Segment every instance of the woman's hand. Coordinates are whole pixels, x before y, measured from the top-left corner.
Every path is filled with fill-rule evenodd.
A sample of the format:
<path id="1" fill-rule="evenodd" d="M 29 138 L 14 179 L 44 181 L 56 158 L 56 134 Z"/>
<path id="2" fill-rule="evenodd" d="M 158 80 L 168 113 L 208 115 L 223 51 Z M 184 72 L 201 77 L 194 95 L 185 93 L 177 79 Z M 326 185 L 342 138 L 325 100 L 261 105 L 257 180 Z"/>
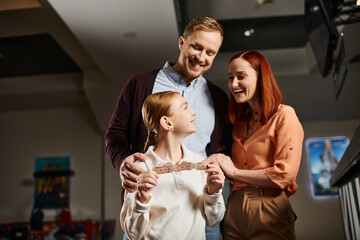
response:
<path id="1" fill-rule="evenodd" d="M 142 203 L 148 203 L 151 197 L 150 194 L 152 189 L 157 186 L 157 180 L 159 177 L 157 173 L 153 171 L 149 170 L 150 171 L 146 171 L 140 174 L 137 180 L 137 186 L 138 190 L 137 191 L 136 198 Z"/>
<path id="2" fill-rule="evenodd" d="M 223 154 L 213 154 L 203 161 L 203 163 L 212 164 L 218 164 L 221 168 L 230 182 L 232 182 L 232 180 L 234 177 L 235 172 L 237 168 L 234 165 L 231 159 L 227 156 Z"/>
<path id="3" fill-rule="evenodd" d="M 224 185 L 225 177 L 219 166 L 216 164 L 208 164 L 208 169 L 207 169 L 204 171 L 208 174 L 207 177 L 207 186 L 206 184 L 207 189 L 207 193 L 210 195 L 217 193 L 222 189 Z"/>
<path id="4" fill-rule="evenodd" d="M 226 176 L 227 180 L 233 184 L 233 179 L 250 184 L 259 186 L 270 187 L 279 187 L 264 174 L 264 170 L 262 169 L 253 170 L 241 169 L 236 168 L 232 161 L 228 156 L 221 154 L 213 154 L 202 162 L 207 164 L 211 163 L 215 163 L 219 164 L 219 165 Z"/>

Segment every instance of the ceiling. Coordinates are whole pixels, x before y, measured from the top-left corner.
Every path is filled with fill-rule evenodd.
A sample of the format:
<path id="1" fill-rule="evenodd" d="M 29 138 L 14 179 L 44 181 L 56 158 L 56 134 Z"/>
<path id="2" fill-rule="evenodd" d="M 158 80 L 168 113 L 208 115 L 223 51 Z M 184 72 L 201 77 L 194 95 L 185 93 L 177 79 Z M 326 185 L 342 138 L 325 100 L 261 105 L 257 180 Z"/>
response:
<path id="1" fill-rule="evenodd" d="M 102 128 L 105 128 L 122 86 L 132 74 L 160 67 L 168 60 L 176 61 L 179 53 L 178 40 L 182 22 L 197 16 L 209 16 L 219 19 L 224 27 L 224 43 L 212 67 L 204 76 L 227 91 L 226 77 L 228 60 L 236 52 L 249 48 L 259 49 L 269 60 L 280 87 L 286 97 L 288 104 L 294 107 L 302 121 L 332 120 L 354 118 L 360 118 L 360 80 L 360 64 L 355 60 L 349 64 L 349 72 L 339 99 L 335 100 L 332 77 L 322 78 L 316 65 L 313 53 L 307 41 L 303 26 L 304 0 L 274 0 L 270 1 L 242 0 L 195 0 L 191 1 L 177 0 L 109 0 L 105 1 L 89 0 L 47 0 L 3 0 L 0 4 L 0 89 L 0 111 L 6 111 L 37 108 L 58 107 L 90 105 Z M 338 27 L 345 35 L 346 52 L 348 60 L 355 59 L 360 55 L 360 38 L 359 23 Z M 21 57 L 16 55 L 11 62 L 15 67 L 6 66 L 10 45 L 28 57 L 33 56 L 31 67 L 25 63 L 20 63 Z M 254 29 L 250 37 L 243 37 L 244 31 Z M 38 42 L 31 44 L 31 39 L 41 38 Z M 28 102 L 22 107 L 23 100 Z M 234 28 L 241 29 L 235 33 Z M 39 72 L 33 70 L 38 66 Z M 22 44 L 21 48 L 14 43 Z M 41 66 L 42 61 L 48 63 Z M 49 64 L 52 60 L 57 64 Z M 5 48 L 4 41 L 8 44 Z"/>
<path id="2" fill-rule="evenodd" d="M 0 74 L 0 78 L 18 76 L 23 76 L 58 73 L 71 72 L 81 72 L 81 69 L 76 64 L 58 44 L 48 32 L 43 34 L 12 37 L 4 37 L 0 39 L 0 51 L 2 55 L 1 62 L 2 68 Z"/>

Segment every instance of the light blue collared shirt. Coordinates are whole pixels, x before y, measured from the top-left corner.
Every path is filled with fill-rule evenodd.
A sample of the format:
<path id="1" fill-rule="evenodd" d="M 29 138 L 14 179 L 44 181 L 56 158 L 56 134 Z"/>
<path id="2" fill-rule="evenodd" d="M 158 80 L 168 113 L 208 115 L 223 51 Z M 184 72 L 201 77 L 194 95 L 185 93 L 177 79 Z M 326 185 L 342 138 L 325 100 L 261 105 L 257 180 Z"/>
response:
<path id="1" fill-rule="evenodd" d="M 184 139 L 182 143 L 189 149 L 200 154 L 205 158 L 208 156 L 206 149 L 207 144 L 210 142 L 215 123 L 215 113 L 212 98 L 205 78 L 201 76 L 191 81 L 190 85 L 186 86 L 185 79 L 172 68 L 168 62 L 166 62 L 163 68 L 159 72 L 156 78 L 152 93 L 167 91 L 175 91 L 180 93 L 187 101 L 190 107 L 196 111 L 195 121 L 197 130 L 197 132 L 190 135 Z"/>

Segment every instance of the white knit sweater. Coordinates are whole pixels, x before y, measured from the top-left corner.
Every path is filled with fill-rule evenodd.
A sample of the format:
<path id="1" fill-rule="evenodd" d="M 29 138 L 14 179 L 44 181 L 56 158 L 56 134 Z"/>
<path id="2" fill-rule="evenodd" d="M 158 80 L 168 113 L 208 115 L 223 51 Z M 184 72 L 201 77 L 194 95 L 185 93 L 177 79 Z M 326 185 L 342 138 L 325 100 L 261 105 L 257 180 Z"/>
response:
<path id="1" fill-rule="evenodd" d="M 207 174 L 201 170 L 183 170 L 185 171 L 168 173 L 159 175 L 158 184 L 151 192 L 151 199 L 148 204 L 143 204 L 135 198 L 136 192 L 132 193 L 126 192 L 124 203 L 121 210 L 120 217 L 121 226 L 130 239 L 165 239 L 169 240 L 184 239 L 194 239 L 198 240 L 205 239 L 205 225 L 214 226 L 218 224 L 223 218 L 225 211 L 224 201 L 221 192 L 212 195 L 208 195 L 205 188 Z M 150 169 L 156 166 L 161 166 L 165 164 L 172 164 L 161 159 L 154 153 L 152 145 L 146 153 L 147 158 L 146 162 Z M 196 153 L 190 151 L 182 145 L 184 156 L 180 163 L 184 161 L 189 162 L 199 162 L 203 160 L 203 157 Z M 144 162 L 138 162 L 136 163 L 144 169 L 146 169 Z"/>

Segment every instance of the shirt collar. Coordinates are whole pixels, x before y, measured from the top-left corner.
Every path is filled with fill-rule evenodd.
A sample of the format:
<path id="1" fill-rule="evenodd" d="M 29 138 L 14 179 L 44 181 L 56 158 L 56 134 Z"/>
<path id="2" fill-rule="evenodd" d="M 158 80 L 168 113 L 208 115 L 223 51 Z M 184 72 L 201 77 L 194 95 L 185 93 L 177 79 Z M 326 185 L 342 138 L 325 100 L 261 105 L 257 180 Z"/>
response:
<path id="1" fill-rule="evenodd" d="M 177 85 L 182 84 L 186 85 L 184 77 L 183 77 L 172 68 L 171 66 L 175 64 L 168 62 L 166 62 L 163 68 L 163 71 L 172 82 Z M 204 77 L 202 75 L 197 78 L 192 80 L 189 86 L 190 87 L 191 85 L 194 89 L 195 88 L 199 85 L 205 81 L 206 81 Z"/>
<path id="2" fill-rule="evenodd" d="M 180 146 L 182 150 L 183 155 L 179 162 L 176 164 L 172 163 L 174 162 L 166 161 L 162 159 L 155 153 L 154 148 L 155 146 L 153 145 L 149 146 L 148 151 L 153 157 L 154 161 L 154 166 L 158 166 L 156 167 L 167 165 L 173 165 L 173 166 L 181 164 L 188 156 L 188 151 L 186 147 L 182 144 L 180 144 Z"/>

